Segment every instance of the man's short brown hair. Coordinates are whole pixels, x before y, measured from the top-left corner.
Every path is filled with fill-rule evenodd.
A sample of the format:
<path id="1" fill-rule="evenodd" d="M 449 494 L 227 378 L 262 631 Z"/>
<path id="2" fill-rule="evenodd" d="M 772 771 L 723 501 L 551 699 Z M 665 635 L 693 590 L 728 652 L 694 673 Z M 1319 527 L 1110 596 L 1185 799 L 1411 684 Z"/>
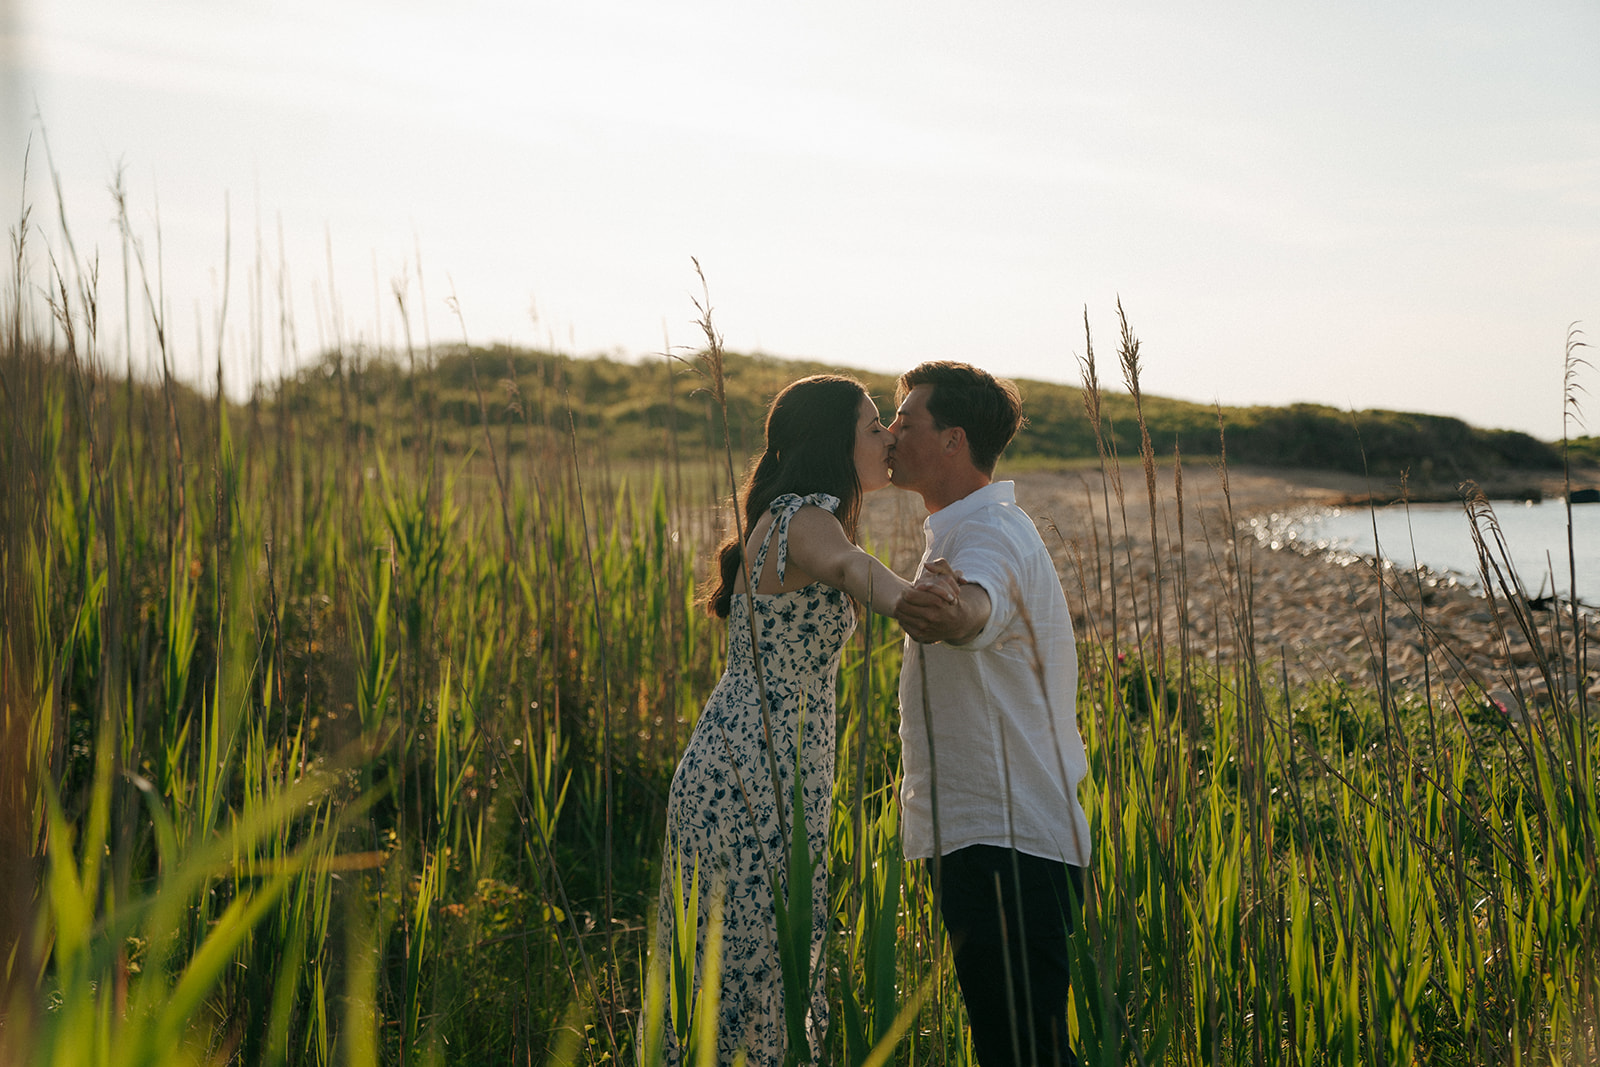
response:
<path id="1" fill-rule="evenodd" d="M 987 475 L 992 475 L 999 456 L 1025 422 L 1021 410 L 1021 395 L 1015 383 L 968 364 L 954 361 L 931 361 L 922 363 L 901 375 L 897 382 L 896 397 L 897 404 L 917 386 L 931 385 L 927 408 L 938 428 L 961 427 L 965 433 L 974 466 Z"/>

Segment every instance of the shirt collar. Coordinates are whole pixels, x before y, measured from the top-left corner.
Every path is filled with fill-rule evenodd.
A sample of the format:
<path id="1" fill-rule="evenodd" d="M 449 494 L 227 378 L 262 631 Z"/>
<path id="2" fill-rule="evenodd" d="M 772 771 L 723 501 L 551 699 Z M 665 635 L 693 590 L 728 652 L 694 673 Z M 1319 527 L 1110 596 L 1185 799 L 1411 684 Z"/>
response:
<path id="1" fill-rule="evenodd" d="M 924 527 L 929 536 L 940 536 L 952 526 L 987 506 L 995 504 L 1015 504 L 1014 481 L 1006 480 L 992 482 L 928 516 L 924 522 Z"/>

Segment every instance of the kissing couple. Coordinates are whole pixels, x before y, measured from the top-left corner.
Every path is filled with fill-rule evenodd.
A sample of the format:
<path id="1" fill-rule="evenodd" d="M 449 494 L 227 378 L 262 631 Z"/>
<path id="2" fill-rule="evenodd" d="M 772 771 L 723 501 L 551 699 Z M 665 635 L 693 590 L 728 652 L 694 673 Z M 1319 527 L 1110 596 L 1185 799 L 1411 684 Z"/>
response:
<path id="1" fill-rule="evenodd" d="M 828 837 L 835 772 L 835 706 L 841 653 L 861 607 L 897 619 L 906 635 L 899 686 L 903 855 L 928 864 L 969 1020 L 974 1055 L 981 1066 L 1075 1064 L 1067 1038 L 1069 945 L 1090 856 L 1089 826 L 1076 793 L 1088 764 L 1076 719 L 1077 651 L 1059 575 L 1033 521 L 1017 504 L 1013 482 L 993 479 L 997 460 L 1024 422 L 1017 386 L 963 362 L 922 363 L 898 378 L 895 415 L 887 427 L 863 383 L 840 374 L 805 377 L 783 388 L 766 412 L 765 445 L 739 492 L 743 521 L 720 547 L 708 607 L 728 622 L 726 670 L 705 704 L 676 769 L 669 794 L 655 966 L 664 969 L 674 944 L 688 940 L 676 917 L 693 914 L 697 983 L 714 906 L 722 917 L 717 1062 L 730 1065 L 741 1052 L 752 1067 L 822 1062 L 827 1029 Z M 787 885 L 795 802 L 802 806 L 807 848 L 815 861 L 811 889 L 807 1047 L 790 1059 L 777 913 L 800 888 Z M 919 495 L 926 509 L 926 549 L 911 581 L 900 577 L 856 543 L 862 496 L 892 485 Z M 673 1004 L 662 1037 L 666 1063 L 680 1065 L 690 1002 Z"/>

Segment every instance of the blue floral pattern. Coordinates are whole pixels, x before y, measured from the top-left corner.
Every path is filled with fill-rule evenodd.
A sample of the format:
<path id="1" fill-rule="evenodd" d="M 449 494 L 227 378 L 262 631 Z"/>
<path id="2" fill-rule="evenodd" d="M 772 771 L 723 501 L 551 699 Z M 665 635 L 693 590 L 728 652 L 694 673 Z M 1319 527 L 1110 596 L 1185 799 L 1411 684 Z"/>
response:
<path id="1" fill-rule="evenodd" d="M 827 1025 L 823 954 L 828 922 L 827 835 L 835 766 L 835 691 L 842 647 L 856 626 L 852 603 L 840 590 L 817 582 L 780 594 L 734 594 L 729 615 L 727 668 L 703 710 L 674 775 L 670 791 L 657 949 L 664 961 L 673 939 L 675 866 L 682 870 L 684 890 L 697 877 L 696 975 L 702 974 L 705 936 L 717 886 L 722 886 L 723 942 L 718 1061 L 727 1065 L 742 1047 L 751 1066 L 781 1064 L 787 1045 L 773 885 L 784 895 L 797 743 L 806 831 L 811 854 L 819 860 L 812 882 L 810 1060 L 819 1053 Z M 806 503 L 834 512 L 839 500 L 827 494 L 783 495 L 771 504 L 775 517 L 749 572 L 758 576 L 776 534 L 776 570 L 781 582 L 786 569 L 789 520 Z M 777 778 L 775 787 L 751 642 L 752 629 L 757 636 Z M 677 1066 L 682 1057 L 669 1024 L 666 1062 Z"/>

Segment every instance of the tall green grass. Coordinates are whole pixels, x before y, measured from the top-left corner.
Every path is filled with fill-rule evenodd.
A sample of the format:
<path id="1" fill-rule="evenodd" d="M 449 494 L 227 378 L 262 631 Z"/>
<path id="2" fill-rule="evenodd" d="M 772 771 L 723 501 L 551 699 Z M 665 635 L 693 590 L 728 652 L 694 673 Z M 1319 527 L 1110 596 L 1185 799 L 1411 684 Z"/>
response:
<path id="1" fill-rule="evenodd" d="M 38 278 L 27 224 L 15 232 L 0 357 L 0 598 L 6 614 L 0 645 L 0 853 L 9 872 L 0 902 L 5 1057 L 38 1063 L 652 1063 L 657 1023 L 704 1056 L 715 1005 L 693 995 L 692 951 L 650 964 L 665 796 L 678 751 L 722 667 L 723 633 L 693 605 L 696 576 L 721 529 L 737 465 L 677 433 L 720 420 L 695 377 L 662 360 L 658 462 L 627 464 L 562 408 L 565 384 L 520 366 L 483 366 L 466 420 L 447 423 L 433 347 L 411 350 L 404 391 L 373 393 L 365 377 L 396 371 L 339 338 L 318 394 L 299 379 L 264 384 L 242 405 L 180 384 L 158 298 L 145 301 L 156 381 L 133 380 L 106 349 L 96 274 L 62 246 Z M 1596 778 L 1591 618 L 1530 615 L 1485 502 L 1462 516 L 1480 535 L 1490 610 L 1540 656 L 1550 696 L 1509 717 L 1485 698 L 1505 681 L 1470 675 L 1444 640 L 1426 644 L 1437 682 L 1418 694 L 1388 684 L 1383 614 L 1373 621 L 1374 684 L 1293 687 L 1253 640 L 1250 548 L 1226 513 L 1211 530 L 1239 655 L 1201 662 L 1159 623 L 1192 576 L 1141 557 L 1130 531 L 1145 521 L 1158 559 L 1172 558 L 1159 511 L 1192 503 L 1158 499 L 1156 448 L 1145 430 L 1135 459 L 1101 437 L 1105 492 L 1060 534 L 1069 599 L 1082 609 L 1080 719 L 1092 765 L 1083 793 L 1096 847 L 1079 934 L 1073 1025 L 1090 1064 L 1589 1062 L 1597 1056 Z M 895 802 L 898 627 L 865 617 L 841 669 L 838 778 L 827 862 L 832 888 L 827 1064 L 972 1062 L 926 866 L 902 862 Z M 1371 582 L 1430 634 L 1424 599 L 1401 571 L 1374 569 Z M 1124 319 L 1118 357 L 1137 413 L 1143 362 Z M 1101 425 L 1092 339 L 1086 338 L 1086 423 Z M 1124 462 L 1145 479 L 1144 503 L 1123 496 Z"/>

